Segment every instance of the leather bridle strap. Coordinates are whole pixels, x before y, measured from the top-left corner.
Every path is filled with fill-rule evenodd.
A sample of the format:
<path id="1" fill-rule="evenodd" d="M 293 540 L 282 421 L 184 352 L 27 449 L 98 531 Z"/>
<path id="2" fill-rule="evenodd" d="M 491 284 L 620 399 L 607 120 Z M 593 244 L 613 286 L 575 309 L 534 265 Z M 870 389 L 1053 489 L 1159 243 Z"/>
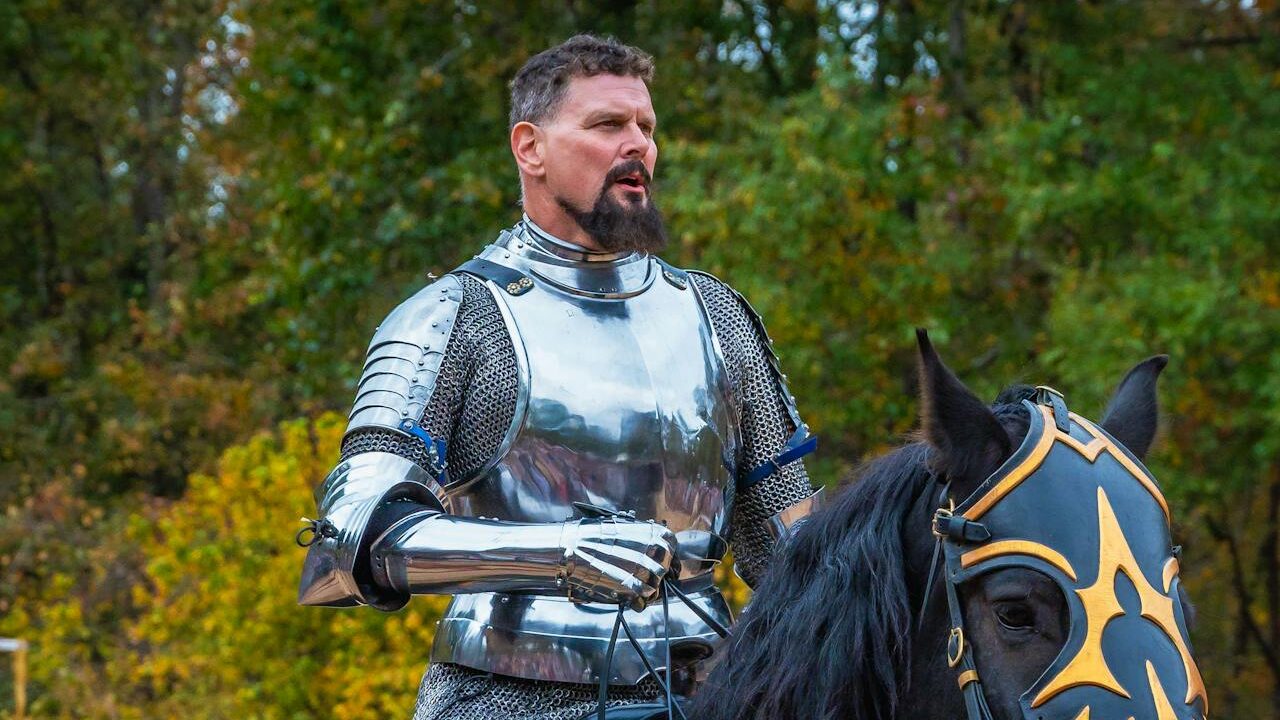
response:
<path id="1" fill-rule="evenodd" d="M 953 506 L 937 508 L 931 526 L 931 530 L 945 556 L 945 586 L 949 619 L 951 627 L 946 646 L 947 662 L 949 667 L 958 671 L 957 679 L 964 699 L 968 720 L 994 720 L 991 711 L 982 691 L 982 685 L 973 656 L 973 646 L 965 634 L 963 614 L 958 592 L 955 572 L 959 565 L 956 554 L 960 552 L 956 542 L 981 542 L 990 538 L 990 532 L 983 524 L 969 520 L 955 513 Z"/>
<path id="2" fill-rule="evenodd" d="M 993 716 L 982 691 L 982 685 L 973 657 L 973 645 L 967 640 L 964 630 L 963 616 L 956 586 L 949 573 L 945 585 L 946 589 L 951 628 L 946 647 L 948 666 L 958 671 L 957 679 L 962 692 L 969 720 L 993 720 Z"/>
<path id="3" fill-rule="evenodd" d="M 936 532 L 934 547 L 927 570 L 928 576 L 918 615 L 917 628 L 917 634 L 921 631 L 931 599 L 933 585 L 939 573 L 939 567 L 938 563 L 941 553 L 944 537 Z M 939 507 L 949 495 L 950 482 L 949 480 L 943 484 L 938 496 Z M 926 495 L 930 494 L 937 481 L 937 476 L 932 474 L 925 491 Z"/>

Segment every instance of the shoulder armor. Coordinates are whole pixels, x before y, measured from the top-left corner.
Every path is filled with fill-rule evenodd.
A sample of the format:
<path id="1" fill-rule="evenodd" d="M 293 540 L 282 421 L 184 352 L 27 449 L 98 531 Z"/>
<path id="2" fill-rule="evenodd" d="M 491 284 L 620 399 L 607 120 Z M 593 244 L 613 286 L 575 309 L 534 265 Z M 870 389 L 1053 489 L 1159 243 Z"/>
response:
<path id="1" fill-rule="evenodd" d="M 365 427 L 387 428 L 402 431 L 403 421 L 409 420 L 415 423 L 419 420 L 434 389 L 446 346 L 454 326 L 463 296 L 462 284 L 456 276 L 446 275 L 427 286 L 394 309 L 377 329 L 368 350 L 346 433 Z"/>

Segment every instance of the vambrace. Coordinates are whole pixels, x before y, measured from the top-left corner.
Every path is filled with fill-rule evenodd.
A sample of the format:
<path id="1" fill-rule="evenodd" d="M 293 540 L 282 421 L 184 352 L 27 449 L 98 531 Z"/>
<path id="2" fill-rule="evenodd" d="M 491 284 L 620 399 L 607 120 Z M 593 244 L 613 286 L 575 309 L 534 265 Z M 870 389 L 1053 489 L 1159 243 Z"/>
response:
<path id="1" fill-rule="evenodd" d="M 422 594 L 451 594 L 497 592 L 564 594 L 579 600 L 594 602 L 627 602 L 638 610 L 656 596 L 662 579 L 670 569 L 676 552 L 676 536 L 660 523 L 611 517 L 573 519 L 561 522 L 513 522 L 455 516 L 433 510 L 423 509 L 400 519 L 372 544 L 373 581 L 403 596 Z"/>
<path id="2" fill-rule="evenodd" d="M 372 580 L 368 552 L 381 527 L 408 511 L 424 507 L 444 509 L 439 499 L 444 496 L 437 480 L 419 465 L 401 456 L 384 452 L 366 452 L 351 457 L 336 466 L 317 490 L 317 504 L 320 513 L 304 563 L 298 597 L 299 604 L 338 607 L 366 604 L 385 610 L 399 609 L 408 597 L 397 597 L 380 590 Z"/>
<path id="3" fill-rule="evenodd" d="M 499 591 L 532 592 L 556 590 L 562 555 L 561 542 L 564 523 L 517 523 L 461 517 L 423 510 L 405 518 L 387 531 L 373 546 L 374 577 L 399 594 L 451 594 Z"/>

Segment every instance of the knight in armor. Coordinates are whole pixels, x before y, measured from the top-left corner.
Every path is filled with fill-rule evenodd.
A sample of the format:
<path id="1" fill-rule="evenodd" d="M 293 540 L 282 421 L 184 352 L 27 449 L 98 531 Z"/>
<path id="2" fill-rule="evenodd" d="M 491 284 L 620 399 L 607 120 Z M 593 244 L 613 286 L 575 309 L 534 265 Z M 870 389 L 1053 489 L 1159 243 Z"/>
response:
<path id="1" fill-rule="evenodd" d="M 455 596 L 439 625 L 414 717 L 577 719 L 596 709 L 598 684 L 607 684 L 609 706 L 654 702 L 661 691 L 646 661 L 679 693 L 692 693 L 719 639 L 702 615 L 729 626 L 730 611 L 713 582 L 713 569 L 732 547 L 737 574 L 752 585 L 766 568 L 773 550 L 820 501 L 799 458 L 815 445 L 795 407 L 760 319 L 740 295 L 710 274 L 674 268 L 653 255 L 666 244 L 662 219 L 650 192 L 656 158 L 651 56 L 612 40 L 579 35 L 530 59 L 512 82 L 511 147 L 519 169 L 525 215 L 473 259 L 424 288 L 391 312 L 373 335 L 337 465 L 317 490 L 319 515 L 303 569 L 299 600 L 304 605 L 398 609 L 417 593 Z M 641 651 L 621 642 L 609 653 L 611 631 L 620 606 Z M 659 602 L 664 583 L 673 583 L 695 606 Z"/>

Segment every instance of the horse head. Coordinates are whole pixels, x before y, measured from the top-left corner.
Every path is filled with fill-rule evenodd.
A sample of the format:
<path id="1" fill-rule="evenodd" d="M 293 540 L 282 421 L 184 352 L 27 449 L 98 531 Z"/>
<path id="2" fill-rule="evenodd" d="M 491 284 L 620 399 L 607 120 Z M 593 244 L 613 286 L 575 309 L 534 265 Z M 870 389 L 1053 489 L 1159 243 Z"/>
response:
<path id="1" fill-rule="evenodd" d="M 922 618 L 921 631 L 933 644 L 922 643 L 911 660 L 918 687 L 950 677 L 956 690 L 932 699 L 905 694 L 906 716 L 929 711 L 940 699 L 974 720 L 1087 720 L 1091 717 L 1148 720 L 1197 720 L 1207 715 L 1207 693 L 1189 647 L 1188 612 L 1178 577 L 1178 552 L 1171 542 L 1169 507 L 1155 479 L 1141 463 L 1157 431 L 1156 381 L 1168 358 L 1158 355 L 1135 366 L 1120 383 L 1100 424 L 1069 411 L 1064 396 L 1050 388 L 1014 388 L 989 409 L 943 364 L 923 331 L 919 333 L 923 436 L 933 452 L 930 464 L 941 489 L 921 495 L 914 518 L 930 517 L 929 538 L 918 525 L 904 541 L 916 567 L 940 545 L 942 560 L 936 582 L 917 592 L 939 610 Z"/>
<path id="2" fill-rule="evenodd" d="M 1207 697 L 1187 639 L 1190 607 L 1183 601 L 1166 500 L 1142 462 L 1157 429 L 1156 379 L 1168 360 L 1161 355 L 1139 364 L 1122 380 L 1100 424 L 1070 412 L 1063 397 L 1052 389 L 1014 386 L 988 408 L 954 376 L 921 331 L 919 335 L 922 439 L 868 462 L 828 507 L 812 516 L 778 552 L 692 709 L 695 720 L 740 720 L 746 718 L 957 718 L 973 720 L 1199 720 L 1207 715 Z"/>

